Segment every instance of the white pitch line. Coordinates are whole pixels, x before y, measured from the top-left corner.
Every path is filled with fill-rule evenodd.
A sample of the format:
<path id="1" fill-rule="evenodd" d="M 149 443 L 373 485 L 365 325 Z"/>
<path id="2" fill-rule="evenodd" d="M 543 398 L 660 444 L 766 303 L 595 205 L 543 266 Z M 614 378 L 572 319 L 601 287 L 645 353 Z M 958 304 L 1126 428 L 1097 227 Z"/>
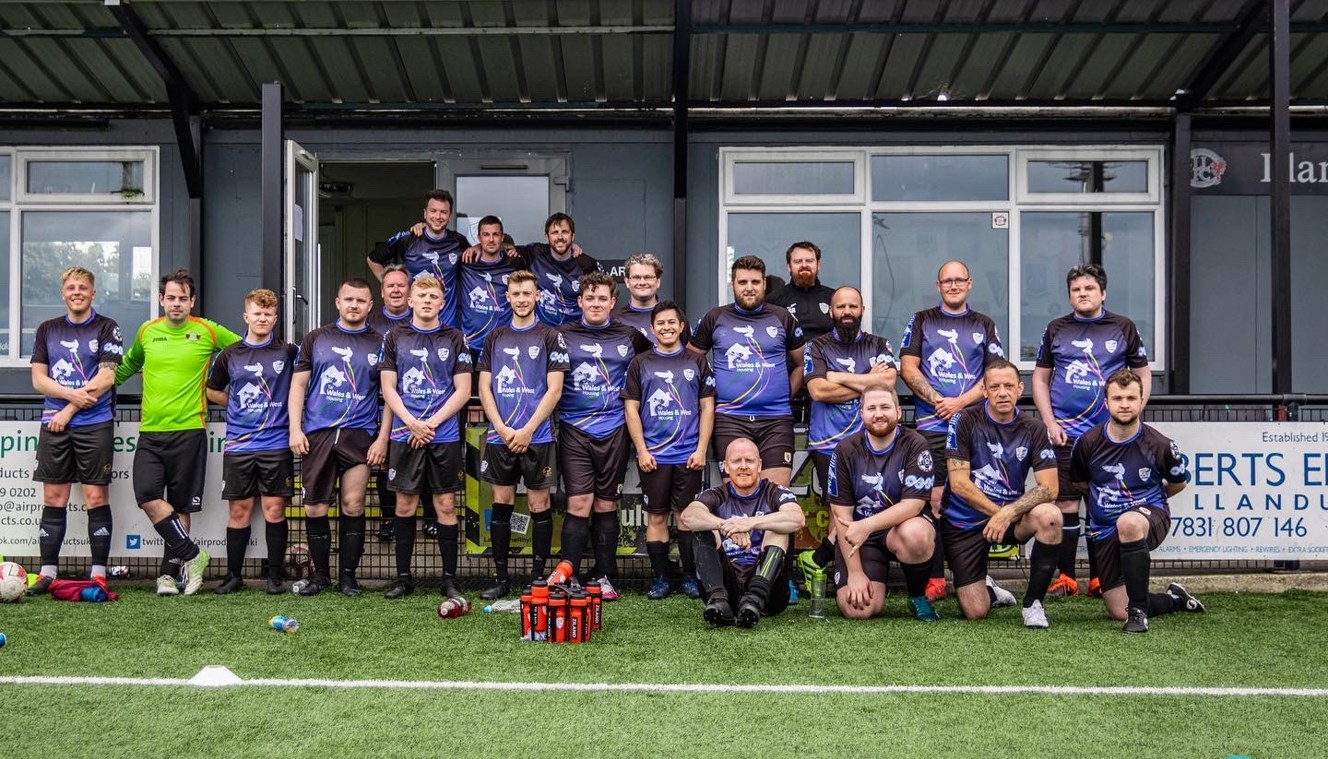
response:
<path id="1" fill-rule="evenodd" d="M 1328 688 L 1214 687 L 1156 687 L 1134 686 L 1105 687 L 1065 686 L 862 685 L 603 683 L 562 683 L 475 681 L 410 681 L 253 678 L 227 685 L 194 687 L 259 687 L 428 690 L 622 692 L 880 695 L 899 694 L 1056 695 L 1194 697 L 1273 697 L 1328 698 Z M 154 678 L 50 676 L 0 676 L 0 684 L 27 685 L 159 686 L 188 687 L 192 685 L 189 679 Z"/>

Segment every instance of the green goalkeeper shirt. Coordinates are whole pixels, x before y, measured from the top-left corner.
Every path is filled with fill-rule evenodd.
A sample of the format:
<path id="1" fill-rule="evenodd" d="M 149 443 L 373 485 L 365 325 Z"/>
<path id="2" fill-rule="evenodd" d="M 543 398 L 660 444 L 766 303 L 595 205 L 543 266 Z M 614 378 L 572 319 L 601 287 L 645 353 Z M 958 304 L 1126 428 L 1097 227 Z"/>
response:
<path id="1" fill-rule="evenodd" d="M 172 327 L 164 316 L 143 324 L 139 329 L 135 340 L 116 372 L 116 385 L 121 384 L 140 370 L 143 374 L 140 432 L 168 432 L 205 428 L 207 407 L 205 380 L 213 355 L 227 346 L 239 341 L 241 337 L 211 320 L 192 316 L 180 327 Z"/>

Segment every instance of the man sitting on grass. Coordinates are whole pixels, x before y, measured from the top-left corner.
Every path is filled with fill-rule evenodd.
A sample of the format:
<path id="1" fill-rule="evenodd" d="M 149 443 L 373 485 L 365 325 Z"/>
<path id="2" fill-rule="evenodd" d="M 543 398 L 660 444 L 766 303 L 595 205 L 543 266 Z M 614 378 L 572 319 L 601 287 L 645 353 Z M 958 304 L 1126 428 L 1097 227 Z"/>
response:
<path id="1" fill-rule="evenodd" d="M 786 557 L 793 535 L 804 526 L 805 517 L 793 491 L 760 477 L 762 463 L 759 449 L 751 439 L 739 437 L 730 443 L 723 459 L 729 482 L 701 492 L 681 514 L 684 528 L 695 533 L 695 563 L 706 601 L 702 619 L 714 626 L 736 625 L 747 628 L 755 626 L 763 616 L 778 615 L 789 604 L 789 586 Z"/>

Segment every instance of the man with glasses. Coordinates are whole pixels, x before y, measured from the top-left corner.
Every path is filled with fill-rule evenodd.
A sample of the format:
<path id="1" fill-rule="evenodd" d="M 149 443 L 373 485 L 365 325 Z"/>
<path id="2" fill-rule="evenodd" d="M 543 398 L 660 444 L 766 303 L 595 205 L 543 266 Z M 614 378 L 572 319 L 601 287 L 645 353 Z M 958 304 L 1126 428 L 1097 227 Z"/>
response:
<path id="1" fill-rule="evenodd" d="M 662 285 L 663 266 L 657 257 L 649 253 L 636 253 L 626 259 L 624 281 L 629 294 L 629 303 L 613 317 L 614 322 L 631 325 L 657 345 L 657 338 L 652 329 L 652 312 L 659 302 L 658 293 Z M 684 346 L 689 342 L 691 332 L 685 314 L 678 310 L 682 331 L 679 342 Z"/>
<path id="2" fill-rule="evenodd" d="M 1128 369 L 1140 378 L 1141 408 L 1148 403 L 1152 379 L 1146 349 L 1136 325 L 1129 318 L 1105 310 L 1107 275 L 1099 264 L 1083 264 L 1069 269 L 1066 280 L 1072 312 L 1050 322 L 1044 332 L 1033 375 L 1034 402 L 1057 453 L 1060 477 L 1058 503 L 1063 514 L 1063 536 L 1058 562 L 1061 573 L 1050 587 L 1049 594 L 1071 596 L 1079 594 L 1074 564 L 1081 527 L 1079 511 L 1083 490 L 1069 477 L 1071 453 L 1080 436 L 1109 419 L 1105 390 L 1108 378 L 1121 369 Z M 1090 551 L 1090 595 L 1099 595 L 1101 586 L 1092 581 L 1097 576 Z"/>
<path id="3" fill-rule="evenodd" d="M 927 440 L 937 465 L 930 503 L 933 514 L 939 517 L 942 493 L 946 484 L 946 435 L 950 418 L 957 412 L 983 399 L 981 380 L 986 365 L 1004 356 L 997 328 L 992 318 L 967 307 L 972 281 L 967 264 L 953 259 L 939 268 L 936 285 L 941 301 L 938 306 L 915 313 L 907 324 L 901 344 L 901 377 L 915 395 L 915 427 Z M 944 597 L 945 588 L 942 545 L 937 544 L 926 594 L 932 602 Z M 997 594 L 1002 605 L 1014 604 L 1014 596 L 1003 589 Z"/>

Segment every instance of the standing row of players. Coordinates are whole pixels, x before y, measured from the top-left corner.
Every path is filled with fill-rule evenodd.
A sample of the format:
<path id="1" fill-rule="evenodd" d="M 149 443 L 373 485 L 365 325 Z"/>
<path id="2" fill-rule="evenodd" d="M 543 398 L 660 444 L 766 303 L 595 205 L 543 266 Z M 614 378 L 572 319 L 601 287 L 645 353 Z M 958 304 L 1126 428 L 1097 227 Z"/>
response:
<path id="1" fill-rule="evenodd" d="M 1019 375 L 1003 358 L 994 324 L 965 305 L 971 282 L 964 264 L 951 261 L 937 276 L 942 305 L 914 316 L 903 342 L 903 375 L 917 396 L 919 425 L 933 440 L 899 427 L 893 356 L 887 341 L 861 331 L 862 299 L 856 289 L 840 288 L 822 310 L 832 328 L 805 347 L 804 328 L 788 309 L 765 302 L 765 270 L 760 258 L 741 257 L 730 272 L 735 303 L 709 311 L 684 351 L 686 320 L 678 306 L 655 302 L 662 268 L 653 257 L 634 256 L 626 267 L 633 304 L 615 317 L 615 283 L 573 245 L 573 221 L 558 213 L 546 223 L 548 243 L 504 252 L 500 220 L 482 219 L 477 249 L 446 228 L 452 199 L 430 195 L 423 228 L 402 233 L 370 256 L 390 304 L 409 283 L 408 309 L 373 313 L 388 322 L 387 334 L 368 326 L 373 302 L 368 283 L 349 279 L 337 293 L 338 320 L 307 335 L 299 351 L 274 339 L 276 296 L 257 290 L 245 300 L 246 339 L 191 315 L 194 283 L 180 272 L 162 279 L 163 318 L 145 324 L 115 379 L 145 370 L 143 433 L 171 435 L 159 448 L 141 442 L 134 469 L 136 496 L 167 542 L 159 593 L 174 593 L 172 562 L 182 562 L 186 594 L 196 590 L 207 559 L 187 537 L 187 514 L 201 506 L 204 404 L 149 391 L 155 380 L 174 381 L 217 348 L 208 396 L 229 406 L 224 497 L 231 501 L 228 574 L 218 591 L 237 590 L 251 508 L 261 496 L 271 552 L 268 591 L 281 592 L 285 502 L 291 495 L 292 452 L 302 456 L 309 541 L 316 576 L 300 592 L 313 595 L 331 585 L 329 505 L 340 480 L 340 591 L 360 594 L 355 575 L 364 540 L 364 495 L 371 466 L 387 463 L 388 489 L 399 493 L 398 517 L 413 516 L 420 493 L 430 493 L 439 517 L 445 594 L 456 594 L 457 525 L 452 494 L 459 483 L 462 451 L 457 416 L 468 398 L 473 368 L 490 428 L 480 476 L 494 486 L 491 527 L 497 575 L 486 599 L 511 592 L 507 563 L 515 484 L 525 479 L 533 521 L 533 575 L 543 574 L 552 539 L 553 413 L 558 409 L 558 461 L 569 500 L 562 541 L 564 557 L 576 564 L 591 541 L 601 582 L 616 576 L 617 505 L 630 445 L 635 447 L 650 519 L 647 546 L 657 578 L 651 597 L 667 595 L 667 513 L 680 511 L 680 550 L 688 595 L 706 595 L 706 620 L 750 625 L 778 608 L 791 538 L 803 521 L 788 485 L 794 448 L 790 400 L 805 376 L 813 400 L 810 441 L 824 491 L 834 507 L 835 583 L 848 616 L 870 616 L 882 610 L 886 561 L 901 561 L 914 616 L 936 619 L 924 589 L 935 549 L 935 513 L 923 501 L 945 501 L 942 529 L 965 616 L 982 616 L 999 592 L 984 575 L 987 543 L 1038 536 L 1024 622 L 1046 627 L 1040 599 L 1067 541 L 1056 539 L 1070 519 L 1043 507 L 1055 494 L 1043 480 L 1027 495 L 1017 464 L 1047 463 L 1068 446 L 1059 422 L 1100 417 L 1101 401 L 1061 414 L 1087 384 L 1100 393 L 1117 356 L 1140 366 L 1140 407 L 1147 394 L 1146 354 L 1131 323 L 1102 309 L 1106 278 L 1096 266 L 1072 270 L 1067 280 L 1075 312 L 1049 326 L 1035 377 L 1035 398 L 1055 402 L 1056 427 L 1033 426 L 1007 463 L 1000 440 L 974 445 L 972 417 L 1028 428 L 1039 420 L 1013 415 Z M 50 336 L 34 356 L 34 384 L 49 397 L 42 448 L 72 459 L 87 439 L 68 424 L 74 389 L 105 394 L 109 386 L 101 372 L 76 389 L 42 348 L 74 342 Z M 812 243 L 797 243 L 788 251 L 790 306 L 816 293 L 820 253 Z M 68 315 L 42 326 L 56 333 L 90 325 L 92 275 L 78 271 L 65 277 Z M 43 577 L 52 577 L 58 548 L 64 513 L 44 457 L 37 478 L 49 482 L 42 526 Z M 412 591 L 413 518 L 398 518 L 394 528 L 399 576 L 386 594 L 397 598 Z M 711 434 L 727 483 L 697 496 Z M 966 475 L 950 489 L 939 488 L 933 461 L 949 449 L 949 468 Z M 1129 329 L 1095 347 L 1092 338 L 1060 336 L 1086 326 Z M 992 400 L 991 371 L 1007 386 L 1009 420 Z M 1089 548 L 1113 536 L 1117 514 L 1108 509 Z M 1066 341 L 1081 358 L 1053 374 Z M 80 312 L 67 283 L 85 279 L 87 293 Z M 1107 601 L 1117 617 L 1114 591 L 1129 579 L 1110 576 Z M 104 336 L 91 366 L 111 366 Z M 1145 503 L 1123 503 L 1166 513 L 1164 494 Z M 1203 608 L 1176 585 L 1171 596 L 1190 608 Z M 938 453 L 932 423 L 950 432 Z M 630 328 L 649 311 L 650 329 Z M 105 556 L 94 556 L 94 574 L 104 569 Z"/>

